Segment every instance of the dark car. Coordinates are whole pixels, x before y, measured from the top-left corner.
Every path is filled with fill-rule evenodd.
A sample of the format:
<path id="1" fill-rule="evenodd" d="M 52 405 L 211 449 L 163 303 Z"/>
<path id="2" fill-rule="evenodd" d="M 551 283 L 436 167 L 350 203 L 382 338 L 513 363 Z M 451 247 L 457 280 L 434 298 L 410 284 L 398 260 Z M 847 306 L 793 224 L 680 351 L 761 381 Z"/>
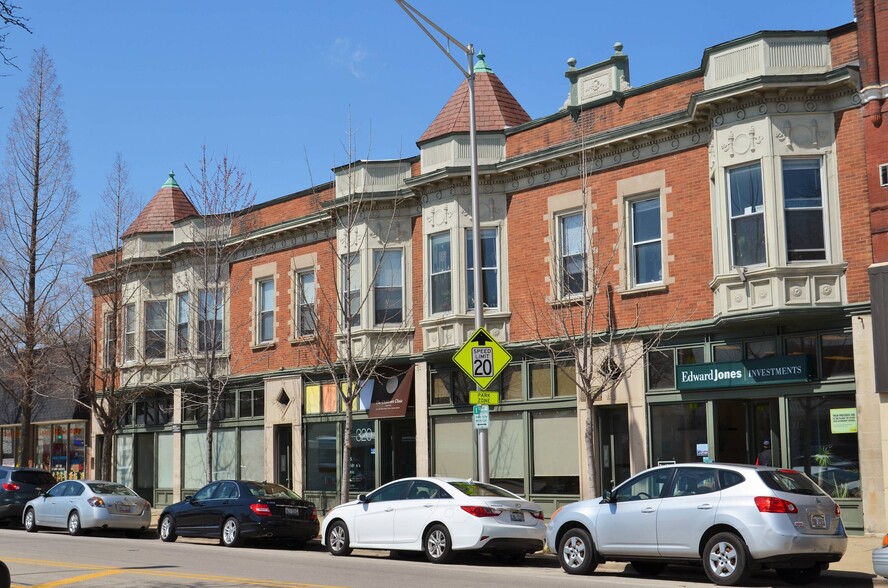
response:
<path id="1" fill-rule="evenodd" d="M 58 482 L 48 471 L 35 468 L 26 468 L 7 466 L 0 466 L 0 525 L 8 525 L 10 521 L 20 522 L 25 504 L 48 490 Z"/>
<path id="2" fill-rule="evenodd" d="M 264 482 L 224 480 L 211 483 L 205 486 L 192 496 L 186 496 L 184 501 L 166 507 L 161 513 L 158 524 L 160 538 L 166 542 L 175 541 L 178 536 L 201 537 L 219 537 L 222 544 L 228 546 L 238 546 L 246 539 L 284 539 L 299 543 L 307 542 L 318 535 L 319 525 L 316 506 L 281 485 Z"/>

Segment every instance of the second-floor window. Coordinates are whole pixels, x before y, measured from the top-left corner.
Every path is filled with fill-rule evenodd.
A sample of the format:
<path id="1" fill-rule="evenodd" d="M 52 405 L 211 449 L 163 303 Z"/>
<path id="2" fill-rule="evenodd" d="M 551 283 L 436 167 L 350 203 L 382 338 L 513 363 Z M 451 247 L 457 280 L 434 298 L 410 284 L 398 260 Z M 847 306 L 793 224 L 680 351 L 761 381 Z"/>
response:
<path id="1" fill-rule="evenodd" d="M 256 290 L 257 294 L 257 339 L 259 343 L 268 343 L 273 341 L 274 333 L 274 279 L 265 279 L 257 282 Z"/>
<path id="2" fill-rule="evenodd" d="M 661 220 L 660 215 L 660 197 L 646 199 L 635 201 L 630 204 L 631 214 L 630 234 L 631 248 L 630 256 L 632 286 L 662 282 Z"/>
<path id="3" fill-rule="evenodd" d="M 732 266 L 748 266 L 766 263 L 763 192 L 760 162 L 728 170 L 728 191 L 730 215 L 732 254 Z"/>
<path id="4" fill-rule="evenodd" d="M 198 324 L 198 349 L 202 352 L 214 350 L 218 351 L 222 350 L 223 345 L 224 303 L 221 290 L 209 289 L 199 291 Z"/>
<path id="5" fill-rule="evenodd" d="M 826 260 L 823 199 L 821 181 L 821 168 L 819 159 L 785 159 L 782 163 L 787 255 L 787 262 Z"/>
<path id="6" fill-rule="evenodd" d="M 124 361 L 131 361 L 135 360 L 136 344 L 136 319 L 135 304 L 131 303 L 124 306 L 123 334 L 124 342 Z"/>
<path id="7" fill-rule="evenodd" d="M 450 232 L 430 236 L 429 240 L 430 262 L 430 281 L 429 285 L 432 314 L 452 311 L 451 250 Z"/>
<path id="8" fill-rule="evenodd" d="M 582 211 L 558 217 L 559 281 L 562 297 L 584 293 L 587 289 L 586 252 L 585 230 Z"/>
<path id="9" fill-rule="evenodd" d="M 110 368 L 115 365 L 117 340 L 117 327 L 114 314 L 110 313 L 104 316 L 104 367 Z"/>
<path id="10" fill-rule="evenodd" d="M 315 271 L 305 271 L 297 274 L 297 336 L 307 336 L 314 335 L 316 330 L 315 317 Z"/>
<path id="11" fill-rule="evenodd" d="M 176 350 L 177 354 L 183 354 L 188 352 L 189 348 L 189 296 L 188 292 L 178 293 L 176 299 Z"/>
<path id="12" fill-rule="evenodd" d="M 353 327 L 360 327 L 361 293 L 361 272 L 360 255 L 356 253 L 341 256 L 342 280 L 341 284 L 344 316 L 344 321 L 343 326 L 351 325 Z"/>
<path id="13" fill-rule="evenodd" d="M 375 275 L 374 288 L 374 321 L 376 325 L 387 324 L 395 324 L 403 322 L 403 286 L 402 249 L 374 251 L 374 271 Z"/>
<path id="14" fill-rule="evenodd" d="M 480 237 L 481 245 L 481 272 L 483 305 L 487 308 L 499 308 L 499 285 L 497 229 L 482 229 Z M 466 234 L 467 243 L 466 247 L 467 287 L 467 306 L 468 310 L 474 309 L 474 285 L 473 244 L 472 231 L 468 230 Z"/>
<path id="15" fill-rule="evenodd" d="M 146 359 L 161 359 L 166 358 L 167 348 L 167 301 L 150 301 L 145 303 L 145 320 L 144 349 Z"/>

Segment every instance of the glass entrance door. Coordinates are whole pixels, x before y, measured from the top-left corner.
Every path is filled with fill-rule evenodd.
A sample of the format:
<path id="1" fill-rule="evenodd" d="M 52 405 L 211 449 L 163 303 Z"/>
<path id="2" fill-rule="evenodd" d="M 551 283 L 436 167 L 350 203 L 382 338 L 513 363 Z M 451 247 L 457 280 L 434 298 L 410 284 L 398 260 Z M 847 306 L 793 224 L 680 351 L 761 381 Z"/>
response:
<path id="1" fill-rule="evenodd" d="M 416 475 L 416 431 L 415 420 L 411 418 L 393 420 L 378 420 L 381 433 L 379 447 L 381 452 L 380 467 L 380 485 L 393 480 Z"/>
<path id="2" fill-rule="evenodd" d="M 292 489 L 292 429 L 290 425 L 277 425 L 274 429 L 275 465 L 275 482 L 284 486 Z"/>
<path id="3" fill-rule="evenodd" d="M 770 465 L 780 465 L 779 430 L 774 429 L 778 423 L 777 410 L 777 402 L 774 398 L 762 400 L 719 400 L 714 403 L 715 419 L 715 458 L 718 462 L 756 464 L 757 459 L 761 462 L 770 461 Z"/>
<path id="4" fill-rule="evenodd" d="M 611 489 L 630 477 L 630 452 L 628 415 L 626 406 L 599 408 L 599 462 L 600 478 L 603 489 Z"/>

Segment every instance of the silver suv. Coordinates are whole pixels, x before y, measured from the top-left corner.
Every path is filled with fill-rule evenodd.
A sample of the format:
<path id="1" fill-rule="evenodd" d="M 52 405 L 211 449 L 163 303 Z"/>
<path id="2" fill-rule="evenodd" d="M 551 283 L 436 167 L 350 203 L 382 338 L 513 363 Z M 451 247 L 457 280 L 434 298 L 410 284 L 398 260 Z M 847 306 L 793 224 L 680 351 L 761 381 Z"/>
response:
<path id="1" fill-rule="evenodd" d="M 555 512 L 547 529 L 547 545 L 559 558 L 562 567 L 568 574 L 590 574 L 599 563 L 610 560 L 629 561 L 639 574 L 649 577 L 658 574 L 670 563 L 701 562 L 709 579 L 716 584 L 730 586 L 743 582 L 751 570 L 773 568 L 784 581 L 794 584 L 805 584 L 816 580 L 829 563 L 839 561 L 846 550 L 847 538 L 838 505 L 804 474 L 794 470 L 745 465 L 689 463 L 656 467 L 642 472 L 601 497 L 570 504 Z"/>

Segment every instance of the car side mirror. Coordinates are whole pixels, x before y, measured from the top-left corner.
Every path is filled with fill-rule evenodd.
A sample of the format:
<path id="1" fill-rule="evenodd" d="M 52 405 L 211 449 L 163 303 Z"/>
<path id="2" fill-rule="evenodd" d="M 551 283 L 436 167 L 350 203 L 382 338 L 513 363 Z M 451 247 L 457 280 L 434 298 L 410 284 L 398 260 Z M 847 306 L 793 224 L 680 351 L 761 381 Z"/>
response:
<path id="1" fill-rule="evenodd" d="M 613 502 L 613 494 L 611 490 L 605 490 L 602 496 L 602 503 L 609 503 Z"/>
<path id="2" fill-rule="evenodd" d="M 184 497 L 184 501 L 187 502 L 193 502 L 194 500 L 194 499 L 193 495 L 187 495 Z"/>
<path id="3" fill-rule="evenodd" d="M 365 494 L 359 494 L 357 498 L 358 501 L 364 503 L 368 502 L 368 496 Z"/>

